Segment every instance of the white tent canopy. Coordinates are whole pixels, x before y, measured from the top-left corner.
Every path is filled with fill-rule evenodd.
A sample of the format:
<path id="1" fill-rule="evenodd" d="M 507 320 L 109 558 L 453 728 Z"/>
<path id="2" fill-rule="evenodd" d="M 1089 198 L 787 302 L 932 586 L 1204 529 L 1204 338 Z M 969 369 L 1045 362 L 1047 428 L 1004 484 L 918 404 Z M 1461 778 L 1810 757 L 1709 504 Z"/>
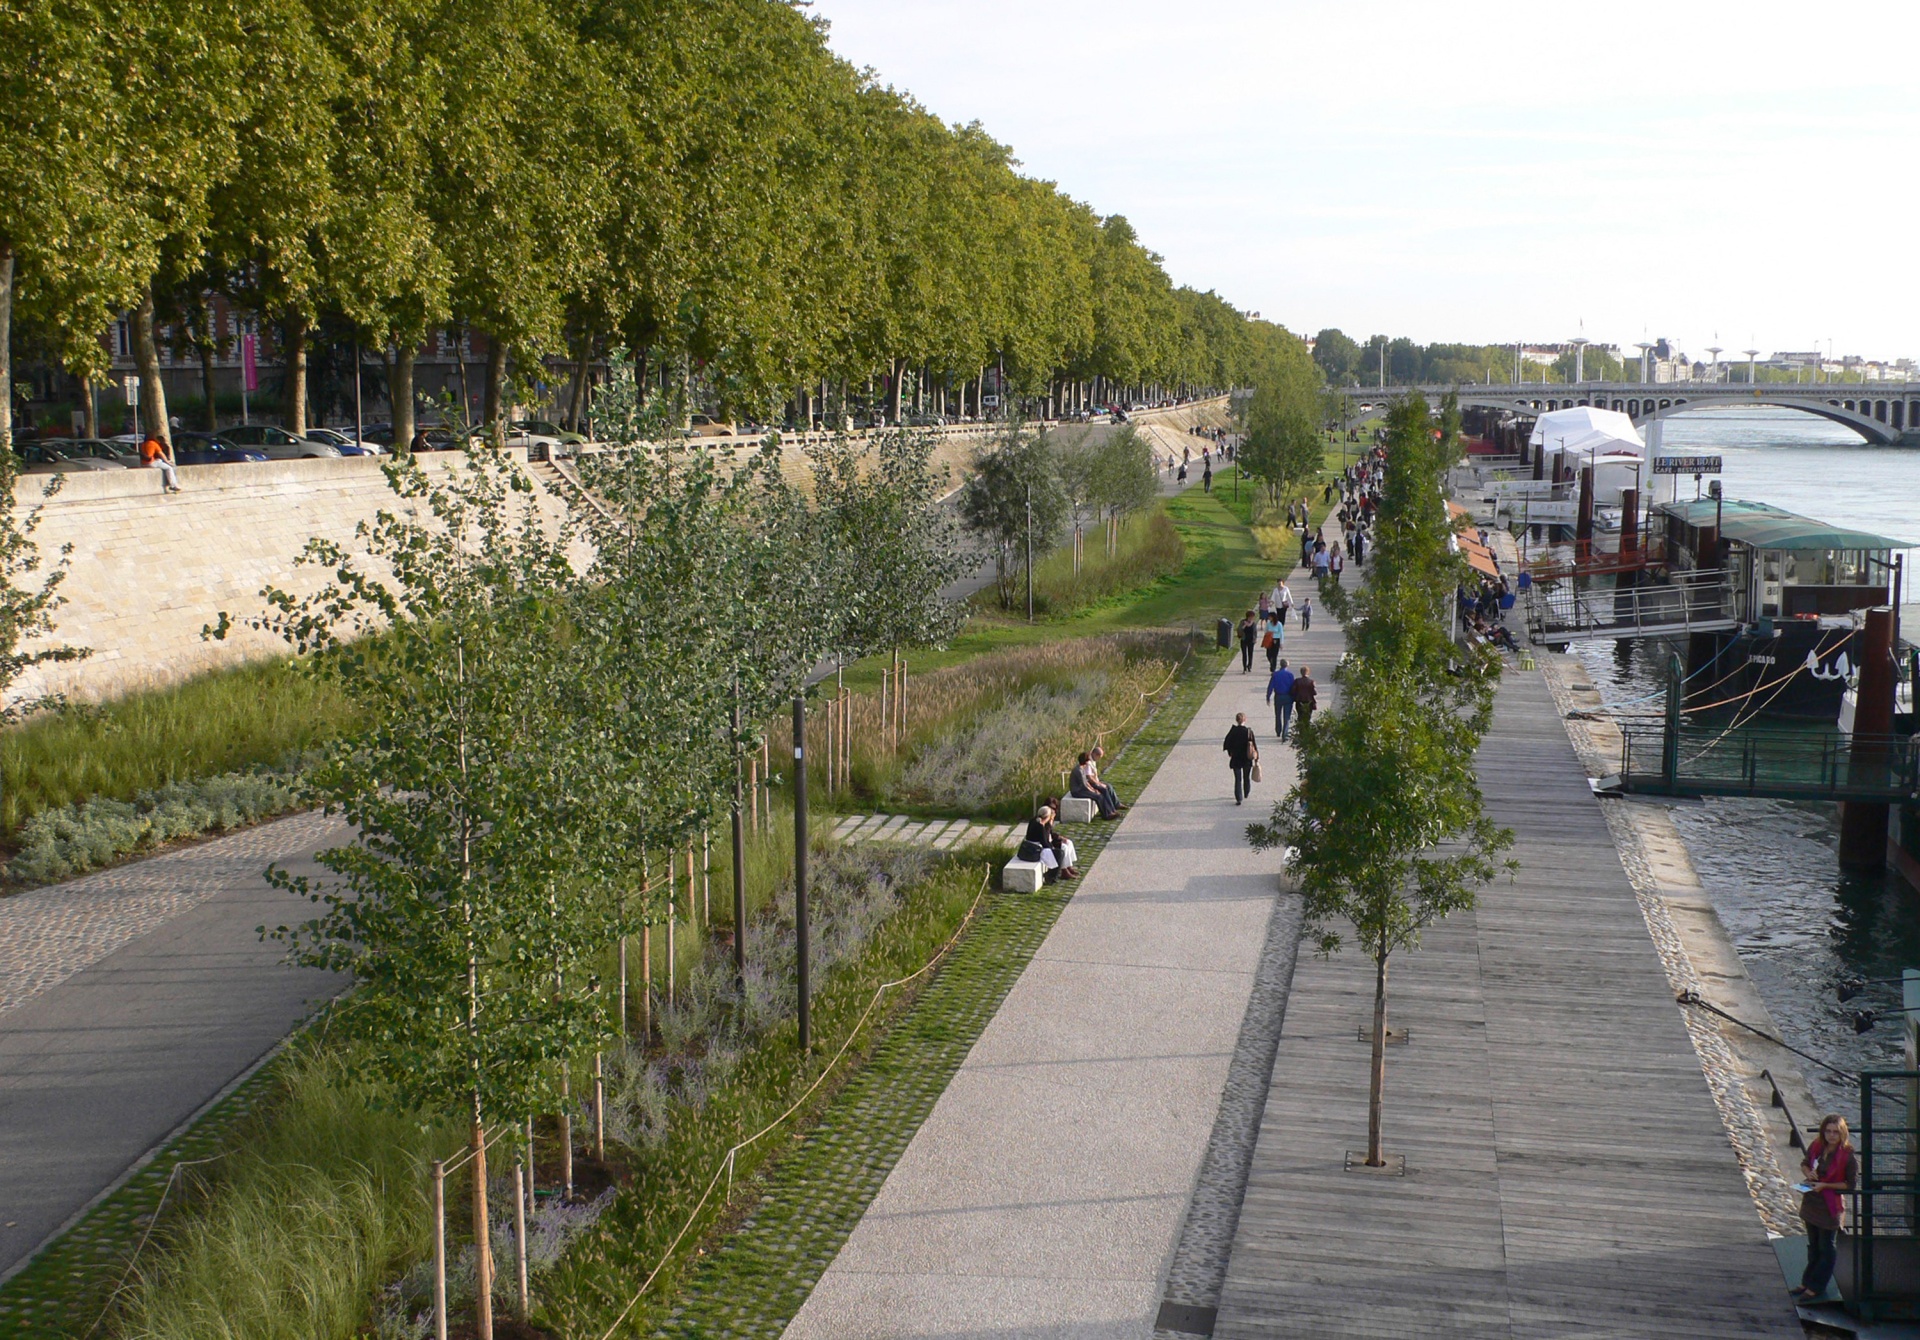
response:
<path id="1" fill-rule="evenodd" d="M 1603 454 L 1623 453 L 1644 457 L 1647 446 L 1629 416 L 1622 412 L 1587 406 L 1580 406 L 1545 413 L 1539 417 L 1530 437 L 1530 446 L 1581 454 L 1592 452 Z"/>

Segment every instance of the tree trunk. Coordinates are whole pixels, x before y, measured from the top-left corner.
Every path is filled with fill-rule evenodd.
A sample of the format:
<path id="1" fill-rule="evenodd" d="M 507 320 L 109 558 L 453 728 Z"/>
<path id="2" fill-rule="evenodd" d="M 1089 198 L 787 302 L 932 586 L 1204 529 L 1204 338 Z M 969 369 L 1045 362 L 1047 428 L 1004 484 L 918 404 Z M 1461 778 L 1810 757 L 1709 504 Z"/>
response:
<path id="1" fill-rule="evenodd" d="M 462 426 L 471 426 L 472 400 L 467 363 L 467 344 L 464 327 L 448 326 L 447 333 L 455 357 L 461 396 L 459 421 Z"/>
<path id="2" fill-rule="evenodd" d="M 396 346 L 389 376 L 389 399 L 393 430 L 392 449 L 397 454 L 410 450 L 415 431 L 414 388 L 414 367 L 416 351 L 412 345 L 401 342 Z"/>
<path id="3" fill-rule="evenodd" d="M 570 385 L 565 422 L 570 431 L 579 432 L 583 416 L 583 406 L 588 366 L 594 346 L 592 338 L 583 334 L 576 348 L 573 374 Z"/>
<path id="4" fill-rule="evenodd" d="M 202 338 L 197 341 L 201 367 L 206 414 L 205 431 L 218 432 L 218 415 L 216 397 L 216 371 L 217 349 L 210 332 L 203 332 Z"/>
<path id="5" fill-rule="evenodd" d="M 491 1253 L 487 1187 L 485 1129 L 482 1119 L 479 1094 L 473 1094 L 473 1118 L 471 1130 L 472 1168 L 472 1220 L 475 1249 L 475 1312 L 476 1340 L 493 1340 L 492 1298 L 493 1264 Z"/>
<path id="6" fill-rule="evenodd" d="M 133 332 L 141 389 L 141 414 L 146 430 L 155 434 L 171 448 L 166 400 L 154 330 L 154 301 L 150 288 L 143 296 L 135 312 Z"/>
<path id="7" fill-rule="evenodd" d="M 890 360 L 890 403 L 888 416 L 889 424 L 898 427 L 902 416 L 902 383 L 905 366 L 904 360 L 897 358 Z"/>
<path id="8" fill-rule="evenodd" d="M 10 333 L 15 259 L 10 243 L 0 242 L 0 451 L 11 451 L 14 436 L 12 390 Z"/>
<path id="9" fill-rule="evenodd" d="M 1376 954 L 1376 993 L 1374 1007 L 1368 1124 L 1368 1150 L 1366 1164 L 1370 1167 L 1382 1167 L 1385 1161 L 1381 1151 L 1381 1130 L 1384 1093 L 1385 1049 L 1387 1026 L 1385 986 L 1388 957 L 1383 947 Z"/>
<path id="10" fill-rule="evenodd" d="M 486 371 L 485 400 L 483 419 L 489 428 L 489 440 L 496 446 L 505 446 L 505 426 L 502 420 L 505 375 L 506 371 L 506 348 L 504 342 L 490 333 Z"/>
<path id="11" fill-rule="evenodd" d="M 296 311 L 289 314 L 286 321 L 285 376 L 286 404 L 283 409 L 283 424 L 288 431 L 296 436 L 304 436 L 306 429 L 307 374 L 308 362 L 308 331 L 304 316 Z"/>
<path id="12" fill-rule="evenodd" d="M 84 410 L 84 426 L 85 434 L 89 439 L 100 437 L 97 407 L 97 399 L 91 375 L 82 378 L 82 388 L 85 399 Z"/>

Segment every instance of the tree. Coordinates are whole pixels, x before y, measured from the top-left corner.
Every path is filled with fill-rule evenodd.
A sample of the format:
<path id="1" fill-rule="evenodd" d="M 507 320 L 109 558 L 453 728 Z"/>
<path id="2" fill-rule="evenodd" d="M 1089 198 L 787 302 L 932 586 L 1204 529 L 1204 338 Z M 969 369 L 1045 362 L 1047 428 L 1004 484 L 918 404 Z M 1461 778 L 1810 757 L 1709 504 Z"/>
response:
<path id="1" fill-rule="evenodd" d="M 1322 411 L 1320 373 L 1299 339 L 1279 326 L 1266 326 L 1251 400 L 1245 410 L 1246 437 L 1237 456 L 1241 471 L 1265 483 L 1271 500 L 1277 503 L 1294 486 L 1317 476 L 1323 463 L 1320 426 Z"/>
<path id="2" fill-rule="evenodd" d="M 1393 953 L 1417 948 L 1423 930 L 1456 910 L 1472 907 L 1476 890 L 1496 875 L 1496 857 L 1513 839 L 1485 816 L 1473 757 L 1490 716 L 1497 668 L 1452 646 L 1445 619 L 1461 562 L 1446 543 L 1451 530 L 1438 488 L 1447 463 L 1422 400 L 1397 404 L 1389 416 L 1387 475 L 1378 515 L 1374 562 L 1359 593 L 1348 593 L 1333 580 L 1322 583 L 1323 602 L 1344 620 L 1349 651 L 1337 675 L 1343 695 L 1339 708 L 1319 714 L 1299 740 L 1300 780 L 1265 822 L 1248 826 L 1255 848 L 1292 847 L 1308 932 L 1324 955 L 1339 951 L 1349 935 L 1373 961 L 1375 973 L 1367 1164 L 1382 1167 L 1388 965 Z"/>
<path id="3" fill-rule="evenodd" d="M 320 539 L 309 542 L 301 561 L 333 575 L 306 599 L 268 587 L 266 614 L 243 622 L 286 638 L 311 672 L 331 677 L 371 724 L 330 748 L 309 779 L 314 795 L 350 821 L 357 840 L 316 857 L 333 878 L 314 880 L 273 871 L 274 882 L 321 905 L 316 919 L 276 931 L 296 961 L 349 975 L 359 984 L 333 1025 L 370 1044 L 353 1052 L 357 1064 L 407 1105 L 433 1112 L 465 1112 L 470 1133 L 477 1334 L 492 1335 L 486 1147 L 489 1125 L 519 1121 L 551 1099 L 558 1067 L 605 1030 L 605 1007 L 595 993 L 559 993 L 550 988 L 555 967 L 584 981 L 602 944 L 574 901 L 578 819 L 569 791 L 596 757 L 582 748 L 567 709 L 567 593 L 574 585 L 565 532 L 551 533 L 533 508 L 526 479 L 497 456 L 475 455 L 450 478 L 431 482 L 411 460 L 387 467 L 402 507 L 362 527 L 360 553 Z"/>
<path id="4" fill-rule="evenodd" d="M 1363 352 L 1358 344 L 1337 328 L 1328 328 L 1320 331 L 1314 340 L 1313 359 L 1329 385 L 1342 386 L 1351 383 L 1359 374 Z"/>
<path id="5" fill-rule="evenodd" d="M 38 666 L 78 661 L 90 654 L 89 649 L 45 642 L 54 632 L 53 613 L 66 601 L 57 591 L 66 574 L 72 545 L 64 545 L 51 569 L 42 572 L 42 558 L 33 537 L 42 513 L 37 505 L 20 519 L 13 504 L 19 473 L 19 459 L 11 449 L 0 445 L 0 501 L 6 504 L 0 516 L 0 726 L 11 726 L 29 714 L 60 703 L 59 695 L 41 694 L 22 699 L 12 697 L 13 688 L 24 673 Z M 65 481 L 57 474 L 47 481 L 43 498 L 51 498 Z M 27 644 L 36 640 L 42 643 L 29 649 Z"/>
<path id="6" fill-rule="evenodd" d="M 1158 476 L 1152 447 L 1129 423 L 1105 434 L 1093 449 L 1089 492 L 1092 503 L 1106 514 L 1108 556 L 1114 554 L 1121 518 L 1151 506 L 1158 498 Z"/>
<path id="7" fill-rule="evenodd" d="M 1042 555 L 1051 548 L 1066 518 L 1067 503 L 1052 453 L 1036 432 L 1016 426 L 1003 433 L 992 449 L 975 457 L 973 473 L 961 493 L 960 511 L 967 529 L 993 550 L 997 590 L 1003 610 L 1015 607 L 1017 574 L 1030 561 L 1027 554 Z"/>

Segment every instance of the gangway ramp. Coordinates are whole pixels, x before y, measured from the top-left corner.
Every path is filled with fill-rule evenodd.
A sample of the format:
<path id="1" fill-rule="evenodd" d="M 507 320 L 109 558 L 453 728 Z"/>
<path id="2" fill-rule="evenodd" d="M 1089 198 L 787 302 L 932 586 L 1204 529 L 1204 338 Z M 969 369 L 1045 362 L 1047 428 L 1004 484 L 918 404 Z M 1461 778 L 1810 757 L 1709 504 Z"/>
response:
<path id="1" fill-rule="evenodd" d="M 1699 632 L 1731 631 L 1742 625 L 1736 616 L 1732 575 L 1711 570 L 1675 574 L 1667 581 L 1655 584 L 1587 586 L 1574 579 L 1532 583 L 1526 592 L 1525 611 L 1529 641 L 1535 645 L 1554 646 L 1585 640 L 1673 638 Z"/>

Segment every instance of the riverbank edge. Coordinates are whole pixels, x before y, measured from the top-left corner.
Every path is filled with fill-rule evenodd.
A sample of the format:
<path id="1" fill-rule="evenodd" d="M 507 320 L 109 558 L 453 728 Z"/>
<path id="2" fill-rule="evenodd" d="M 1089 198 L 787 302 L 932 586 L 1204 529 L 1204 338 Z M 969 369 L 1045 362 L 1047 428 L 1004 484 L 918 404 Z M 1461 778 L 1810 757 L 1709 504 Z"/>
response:
<path id="1" fill-rule="evenodd" d="M 1675 995 L 1688 991 L 1775 1038 L 1780 1033 L 1701 882 L 1666 802 L 1603 798 L 1598 800 Z M 1701 1008 L 1678 1005 L 1760 1218 L 1770 1237 L 1798 1236 L 1804 1232 L 1792 1183 L 1798 1180 L 1800 1152 L 1792 1147 L 1788 1113 L 1808 1131 L 1821 1113 L 1794 1053 Z M 1599 714 L 1604 701 L 1577 657 L 1540 652 L 1538 661 L 1573 747 L 1591 778 L 1614 772 L 1621 740 L 1616 724 Z M 1774 1104 L 1775 1084 L 1787 1105 L 1785 1112 Z"/>

